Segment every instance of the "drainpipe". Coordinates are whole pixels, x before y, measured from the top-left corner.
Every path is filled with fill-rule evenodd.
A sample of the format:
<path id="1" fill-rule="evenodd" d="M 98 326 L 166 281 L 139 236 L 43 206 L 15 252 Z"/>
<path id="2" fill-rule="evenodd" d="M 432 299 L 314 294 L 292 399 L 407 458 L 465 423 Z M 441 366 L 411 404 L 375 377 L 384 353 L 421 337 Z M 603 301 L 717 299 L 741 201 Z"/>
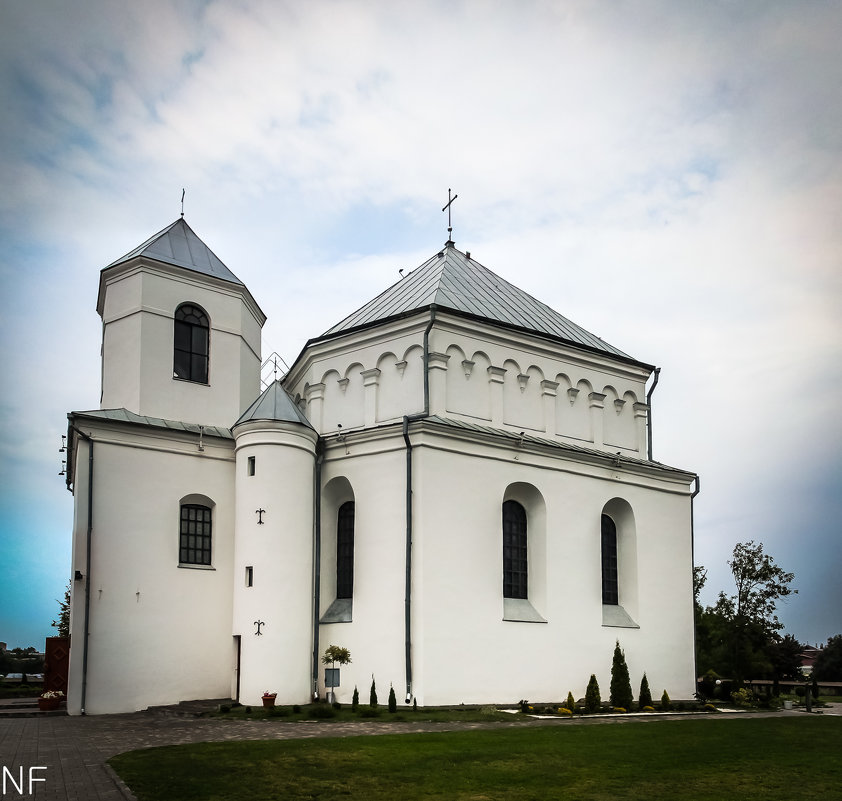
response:
<path id="1" fill-rule="evenodd" d="M 320 584 L 320 563 L 321 541 L 320 532 L 321 524 L 320 520 L 322 463 L 324 459 L 324 443 L 320 436 L 316 446 L 316 457 L 314 469 L 314 580 L 313 637 L 312 697 L 313 701 L 318 700 L 319 641 Z"/>
<path id="2" fill-rule="evenodd" d="M 700 491 L 700 479 L 697 474 L 694 478 L 695 488 L 690 497 L 691 505 L 691 568 L 694 572 L 695 564 L 695 551 L 694 544 L 695 538 L 694 515 L 694 500 Z M 697 643 L 696 631 L 695 597 L 694 597 L 693 620 L 694 643 L 693 652 L 693 658 L 694 680 L 696 680 L 698 675 L 697 671 L 696 656 L 696 641 Z"/>
<path id="3" fill-rule="evenodd" d="M 88 469 L 88 498 L 86 546 L 85 598 L 84 617 L 82 680 L 80 709 L 82 716 L 86 715 L 86 705 L 89 631 L 90 612 L 91 564 L 91 554 L 93 511 L 93 483 L 94 461 L 94 440 L 74 426 L 71 426 L 72 430 L 88 443 L 89 450 Z"/>
<path id="4" fill-rule="evenodd" d="M 661 368 L 656 367 L 654 371 L 654 381 L 646 396 L 647 408 L 647 432 L 648 458 L 651 462 L 653 460 L 652 431 L 652 412 L 651 397 L 658 383 Z"/>
<path id="5" fill-rule="evenodd" d="M 412 698 L 411 622 L 411 579 L 413 522 L 412 511 L 412 446 L 409 435 L 409 423 L 429 416 L 430 402 L 429 377 L 429 335 L 435 321 L 436 305 L 430 304 L 431 317 L 423 336 L 423 355 L 424 369 L 423 376 L 424 398 L 424 412 L 403 417 L 403 436 L 406 447 L 406 495 L 405 499 L 406 519 L 405 568 L 405 646 L 406 692 L 405 702 L 409 704 Z"/>

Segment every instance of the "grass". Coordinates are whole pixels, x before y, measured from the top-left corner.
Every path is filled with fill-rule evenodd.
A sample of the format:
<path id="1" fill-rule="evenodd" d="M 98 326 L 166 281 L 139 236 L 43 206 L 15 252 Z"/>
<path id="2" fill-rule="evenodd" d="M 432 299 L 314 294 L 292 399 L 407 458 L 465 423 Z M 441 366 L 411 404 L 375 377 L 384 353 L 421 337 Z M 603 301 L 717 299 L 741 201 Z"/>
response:
<path id="1" fill-rule="evenodd" d="M 795 718 L 697 719 L 604 725 L 560 725 L 461 732 L 277 741 L 242 741 L 153 748 L 120 755 L 108 761 L 141 801 L 255 801 L 309 799 L 431 799 L 469 801 L 537 799 L 584 799 L 711 800 L 811 799 L 835 797 L 842 783 L 842 718 L 807 716 Z"/>

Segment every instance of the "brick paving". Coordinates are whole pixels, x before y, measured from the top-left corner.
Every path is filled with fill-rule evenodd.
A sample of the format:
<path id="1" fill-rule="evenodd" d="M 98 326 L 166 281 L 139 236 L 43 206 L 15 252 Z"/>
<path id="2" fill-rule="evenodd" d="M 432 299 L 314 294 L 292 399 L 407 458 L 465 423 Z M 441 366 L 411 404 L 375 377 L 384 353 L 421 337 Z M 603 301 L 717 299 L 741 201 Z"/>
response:
<path id="1" fill-rule="evenodd" d="M 104 762 L 112 756 L 127 751 L 156 746 L 211 741 L 286 739 L 372 735 L 391 733 L 431 732 L 552 725 L 607 725 L 640 720 L 651 722 L 664 719 L 689 718 L 720 719 L 724 717 L 745 717 L 756 713 L 696 715 L 605 716 L 567 720 L 515 719 L 498 723 L 463 723 L 458 721 L 443 723 L 388 722 L 379 720 L 286 722 L 281 719 L 238 721 L 222 719 L 169 716 L 146 711 L 138 713 L 87 717 L 45 716 L 0 718 L 0 765 L 9 770 L 4 799 L 21 797 L 11 781 L 18 782 L 22 766 L 24 778 L 23 797 L 29 797 L 28 770 L 31 766 L 45 767 L 46 771 L 35 772 L 35 776 L 47 781 L 34 784 L 32 797 L 57 801 L 124 801 L 135 797 Z M 803 717 L 804 713 L 796 710 L 757 714 Z M 823 714 L 842 714 L 842 704 L 837 704 Z"/>

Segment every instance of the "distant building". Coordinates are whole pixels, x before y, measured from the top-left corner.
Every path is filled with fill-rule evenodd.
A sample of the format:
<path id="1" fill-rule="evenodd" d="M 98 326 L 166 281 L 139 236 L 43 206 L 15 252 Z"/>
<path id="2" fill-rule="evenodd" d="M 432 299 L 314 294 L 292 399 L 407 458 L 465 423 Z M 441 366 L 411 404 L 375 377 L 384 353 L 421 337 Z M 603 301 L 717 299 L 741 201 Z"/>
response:
<path id="1" fill-rule="evenodd" d="M 68 709 L 72 713 L 124 712 L 187 699 L 231 696 L 255 705 L 264 691 L 278 692 L 278 703 L 305 703 L 325 690 L 319 656 L 330 643 L 350 648 L 354 662 L 342 668 L 337 700 L 349 702 L 355 685 L 366 693 L 373 673 L 378 684 L 422 705 L 548 700 L 583 694 L 591 672 L 607 687 L 614 643 L 620 640 L 634 682 L 646 671 L 651 686 L 690 698 L 694 687 L 691 501 L 695 475 L 649 459 L 647 385 L 655 369 L 601 340 L 479 264 L 449 241 L 418 268 L 324 333 L 309 340 L 285 376 L 260 389 L 262 309 L 243 284 L 180 219 L 101 271 L 97 309 L 103 321 L 101 408 L 69 413 L 68 487 L 74 492 L 72 630 Z M 285 287 L 279 272 L 277 303 L 282 314 Z"/>

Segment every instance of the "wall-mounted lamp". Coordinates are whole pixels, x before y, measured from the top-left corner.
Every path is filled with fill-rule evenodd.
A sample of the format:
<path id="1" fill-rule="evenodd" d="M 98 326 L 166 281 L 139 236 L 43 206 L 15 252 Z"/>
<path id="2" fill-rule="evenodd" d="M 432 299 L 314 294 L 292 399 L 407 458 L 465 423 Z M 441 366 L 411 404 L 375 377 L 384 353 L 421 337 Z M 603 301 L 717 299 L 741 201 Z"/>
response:
<path id="1" fill-rule="evenodd" d="M 74 580 L 76 581 L 80 581 L 84 579 L 84 577 L 80 570 L 75 570 L 74 573 Z"/>

